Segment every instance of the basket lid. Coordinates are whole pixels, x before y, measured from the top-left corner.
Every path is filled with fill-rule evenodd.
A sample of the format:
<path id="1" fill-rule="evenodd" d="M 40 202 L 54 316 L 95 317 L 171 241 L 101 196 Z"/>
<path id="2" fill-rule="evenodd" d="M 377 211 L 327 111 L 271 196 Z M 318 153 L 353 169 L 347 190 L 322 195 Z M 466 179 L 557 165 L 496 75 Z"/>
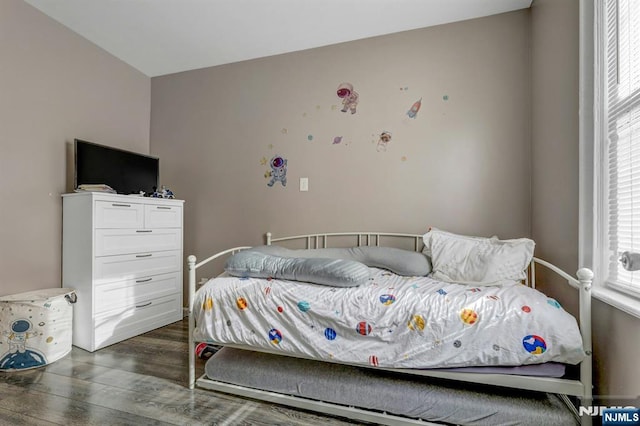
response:
<path id="1" fill-rule="evenodd" d="M 41 289 L 17 294 L 2 296 L 0 298 L 0 302 L 27 302 L 48 300 L 54 298 L 64 296 L 75 292 L 75 289 L 69 288 L 49 288 L 47 289 Z"/>

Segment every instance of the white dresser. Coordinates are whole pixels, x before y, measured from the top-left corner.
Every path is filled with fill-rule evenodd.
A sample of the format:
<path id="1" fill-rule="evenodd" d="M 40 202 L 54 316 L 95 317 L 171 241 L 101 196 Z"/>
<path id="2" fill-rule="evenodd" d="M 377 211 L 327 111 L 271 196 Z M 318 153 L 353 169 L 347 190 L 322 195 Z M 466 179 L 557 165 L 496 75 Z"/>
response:
<path id="1" fill-rule="evenodd" d="M 90 352 L 179 320 L 183 317 L 183 201 L 97 193 L 63 194 L 63 254 L 62 264 L 63 286 L 75 288 L 78 299 L 73 311 L 73 344 Z"/>

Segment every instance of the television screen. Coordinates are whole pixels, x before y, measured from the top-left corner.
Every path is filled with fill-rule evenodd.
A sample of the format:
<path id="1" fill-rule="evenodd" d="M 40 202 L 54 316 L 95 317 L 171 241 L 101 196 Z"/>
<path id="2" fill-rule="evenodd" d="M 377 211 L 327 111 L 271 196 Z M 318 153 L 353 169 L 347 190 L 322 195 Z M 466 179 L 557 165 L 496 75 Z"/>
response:
<path id="1" fill-rule="evenodd" d="M 74 140 L 75 163 L 75 173 L 74 186 L 76 190 L 80 184 L 106 184 L 121 194 L 133 194 L 142 191 L 148 194 L 153 192 L 154 187 L 158 188 L 159 170 L 159 158 L 127 151 L 77 139 Z"/>

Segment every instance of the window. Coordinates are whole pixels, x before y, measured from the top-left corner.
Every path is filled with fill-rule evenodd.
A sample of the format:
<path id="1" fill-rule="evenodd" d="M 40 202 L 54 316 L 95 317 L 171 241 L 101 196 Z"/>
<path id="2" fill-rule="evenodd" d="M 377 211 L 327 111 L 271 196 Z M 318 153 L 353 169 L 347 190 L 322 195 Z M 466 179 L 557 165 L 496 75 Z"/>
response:
<path id="1" fill-rule="evenodd" d="M 594 98 L 594 146 L 593 161 L 595 185 L 594 199 L 593 266 L 599 279 L 594 294 L 640 317 L 640 271 L 628 271 L 620 260 L 623 252 L 640 253 L 640 0 L 603 0 L 595 2 L 594 19 L 595 45 Z"/>

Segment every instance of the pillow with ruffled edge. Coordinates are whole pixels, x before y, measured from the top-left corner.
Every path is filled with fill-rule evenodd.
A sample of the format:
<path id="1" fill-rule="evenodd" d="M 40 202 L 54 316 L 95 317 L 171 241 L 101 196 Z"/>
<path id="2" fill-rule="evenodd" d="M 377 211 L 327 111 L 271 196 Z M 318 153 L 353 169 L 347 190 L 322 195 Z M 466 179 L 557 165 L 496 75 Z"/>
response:
<path id="1" fill-rule="evenodd" d="M 368 246 L 345 248 L 292 249 L 274 245 L 252 247 L 251 250 L 273 255 L 287 257 L 312 258 L 345 259 L 358 261 L 370 267 L 382 268 L 403 276 L 425 276 L 431 272 L 431 264 L 428 257 L 423 253 L 390 247 Z"/>
<path id="2" fill-rule="evenodd" d="M 311 259 L 276 256 L 251 250 L 247 250 L 235 254 L 226 260 L 225 271 L 231 275 L 239 277 L 272 278 L 306 282 L 337 287 L 351 287 L 360 285 L 368 281 L 370 277 L 370 272 L 367 266 L 357 261 L 341 259 L 311 258 Z"/>
<path id="3" fill-rule="evenodd" d="M 535 245 L 534 241 L 527 238 L 500 240 L 495 237 L 487 238 L 459 235 L 433 228 L 423 236 L 424 246 L 423 252 L 431 256 L 433 272 L 432 277 L 442 281 L 480 286 L 491 286 L 511 284 L 526 278 L 525 271 L 532 259 Z"/>

